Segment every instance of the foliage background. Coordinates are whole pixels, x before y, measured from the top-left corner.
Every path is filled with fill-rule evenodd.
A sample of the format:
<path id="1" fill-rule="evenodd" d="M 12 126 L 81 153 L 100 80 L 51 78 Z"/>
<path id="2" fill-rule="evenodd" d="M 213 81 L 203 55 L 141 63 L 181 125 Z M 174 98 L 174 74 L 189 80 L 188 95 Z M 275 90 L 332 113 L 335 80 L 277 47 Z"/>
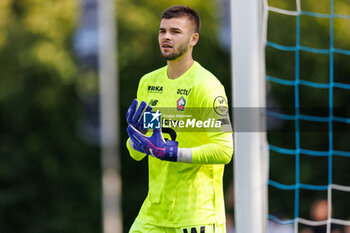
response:
<path id="1" fill-rule="evenodd" d="M 0 232 L 98 232 L 100 228 L 99 208 L 100 191 L 99 150 L 96 146 L 88 144 L 82 140 L 78 133 L 77 128 L 82 112 L 81 103 L 77 95 L 76 88 L 78 69 L 72 51 L 71 41 L 79 14 L 78 2 L 69 0 L 53 1 L 23 0 L 24 1 L 0 0 L 0 7 L 0 120 L 0 221 Z"/>

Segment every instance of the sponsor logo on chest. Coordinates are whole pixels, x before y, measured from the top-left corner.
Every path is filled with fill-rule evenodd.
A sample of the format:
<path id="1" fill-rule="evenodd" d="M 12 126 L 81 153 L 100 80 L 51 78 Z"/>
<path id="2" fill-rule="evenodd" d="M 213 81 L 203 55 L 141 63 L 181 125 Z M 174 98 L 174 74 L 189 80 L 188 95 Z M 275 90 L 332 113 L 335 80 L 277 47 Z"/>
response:
<path id="1" fill-rule="evenodd" d="M 163 86 L 148 86 L 147 92 L 150 93 L 163 93 Z"/>
<path id="2" fill-rule="evenodd" d="M 177 94 L 181 95 L 185 95 L 188 96 L 190 94 L 191 90 L 191 88 L 189 89 L 177 89 Z"/>

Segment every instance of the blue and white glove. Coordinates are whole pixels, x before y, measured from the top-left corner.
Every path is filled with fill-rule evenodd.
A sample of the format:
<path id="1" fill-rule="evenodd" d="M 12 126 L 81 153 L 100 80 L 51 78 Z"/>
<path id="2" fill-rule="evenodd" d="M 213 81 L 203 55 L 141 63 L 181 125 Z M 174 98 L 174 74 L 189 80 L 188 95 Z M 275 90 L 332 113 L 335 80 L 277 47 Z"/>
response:
<path id="1" fill-rule="evenodd" d="M 165 141 L 161 132 L 159 128 L 153 130 L 152 136 L 148 137 L 144 135 L 132 126 L 130 124 L 127 128 L 128 134 L 133 145 L 132 146 L 135 150 L 157 158 L 163 160 L 177 162 L 178 158 L 178 142 L 170 140 Z"/>
<path id="2" fill-rule="evenodd" d="M 127 115 L 126 113 L 126 118 L 128 125 L 130 125 L 137 129 L 137 130 L 143 134 L 147 133 L 147 129 L 144 129 L 143 124 L 143 113 L 146 112 L 151 112 L 152 108 L 152 107 L 146 104 L 146 102 L 142 101 L 141 102 L 138 108 L 138 104 L 140 102 L 136 99 L 134 99 L 131 105 L 128 110 Z"/>

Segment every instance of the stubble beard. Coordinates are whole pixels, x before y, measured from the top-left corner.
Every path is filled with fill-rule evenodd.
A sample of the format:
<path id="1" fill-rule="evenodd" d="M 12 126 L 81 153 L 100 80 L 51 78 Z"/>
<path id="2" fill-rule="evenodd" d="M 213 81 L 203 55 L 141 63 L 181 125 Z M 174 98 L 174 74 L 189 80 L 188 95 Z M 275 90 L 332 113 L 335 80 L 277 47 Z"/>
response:
<path id="1" fill-rule="evenodd" d="M 188 48 L 186 44 L 183 44 L 180 48 L 179 46 L 178 52 L 175 52 L 168 55 L 164 55 L 162 52 L 162 57 L 167 60 L 170 61 L 174 60 L 180 57 L 188 51 Z"/>

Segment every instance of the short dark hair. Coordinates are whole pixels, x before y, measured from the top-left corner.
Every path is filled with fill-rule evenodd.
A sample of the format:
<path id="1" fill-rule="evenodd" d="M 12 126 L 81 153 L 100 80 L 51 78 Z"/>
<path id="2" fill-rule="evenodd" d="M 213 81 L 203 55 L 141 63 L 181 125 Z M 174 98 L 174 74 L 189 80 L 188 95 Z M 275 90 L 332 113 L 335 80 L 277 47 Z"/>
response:
<path id="1" fill-rule="evenodd" d="M 168 19 L 186 16 L 187 17 L 195 24 L 195 30 L 198 34 L 200 30 L 200 18 L 197 12 L 193 9 L 189 7 L 180 5 L 176 5 L 168 8 L 162 13 L 161 19 L 166 18 L 164 19 Z"/>

